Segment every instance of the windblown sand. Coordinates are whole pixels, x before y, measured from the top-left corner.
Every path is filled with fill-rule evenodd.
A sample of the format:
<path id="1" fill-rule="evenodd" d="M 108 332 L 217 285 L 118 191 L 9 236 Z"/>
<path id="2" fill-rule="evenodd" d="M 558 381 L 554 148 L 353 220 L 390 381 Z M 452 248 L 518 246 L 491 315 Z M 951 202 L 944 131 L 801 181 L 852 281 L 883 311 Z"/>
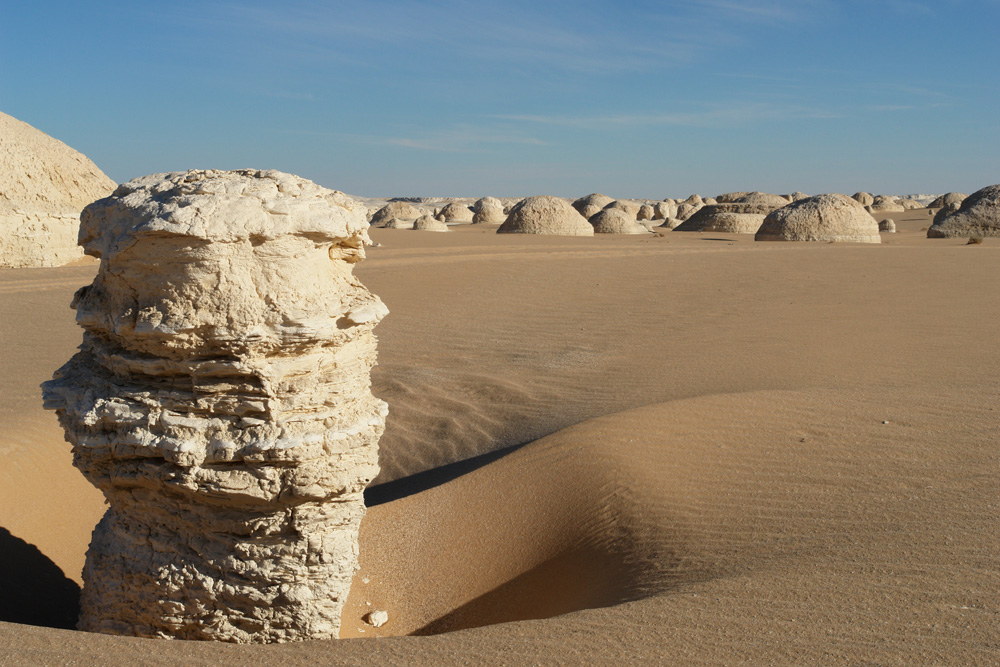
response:
<path id="1" fill-rule="evenodd" d="M 931 217 L 921 210 L 893 214 L 899 233 L 882 235 L 883 244 L 756 243 L 747 235 L 676 233 L 643 236 L 570 238 L 496 235 L 494 226 L 455 226 L 451 235 L 374 228 L 375 247 L 356 273 L 392 310 L 380 327 L 380 365 L 373 374 L 374 393 L 390 404 L 389 426 L 381 444 L 382 474 L 368 495 L 370 508 L 361 532 L 361 566 L 344 613 L 342 636 L 360 639 L 265 646 L 241 646 L 100 636 L 69 630 L 89 534 L 104 509 L 102 498 L 75 469 L 53 415 L 42 411 L 38 386 L 71 355 L 81 336 L 68 305 L 75 289 L 91 280 L 95 265 L 0 272 L 0 554 L 0 664 L 467 664 L 756 663 L 996 664 L 1000 659 L 1000 345 L 1000 243 L 923 238 Z M 386 610 L 390 621 L 377 630 L 360 620 L 370 610 Z"/>

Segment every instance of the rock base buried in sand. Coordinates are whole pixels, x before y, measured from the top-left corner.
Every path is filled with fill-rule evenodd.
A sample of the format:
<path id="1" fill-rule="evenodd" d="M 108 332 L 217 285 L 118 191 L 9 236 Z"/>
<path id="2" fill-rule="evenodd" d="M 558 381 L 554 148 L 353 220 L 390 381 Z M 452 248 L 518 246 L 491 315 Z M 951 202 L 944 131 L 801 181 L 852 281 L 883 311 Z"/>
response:
<path id="1" fill-rule="evenodd" d="M 84 334 L 80 351 L 44 385 L 45 406 L 56 410 L 74 453 L 74 463 L 105 495 L 110 507 L 94 533 L 84 572 L 80 629 L 148 637 L 258 642 L 337 638 L 343 605 L 358 563 L 357 531 L 365 511 L 362 491 L 377 473 L 377 442 L 384 428 L 386 405 L 371 394 L 369 372 L 375 362 L 376 342 L 372 329 L 388 310 L 352 276 L 353 264 L 363 259 L 368 227 L 363 208 L 342 194 L 276 171 L 240 170 L 160 174 L 133 180 L 84 210 L 80 243 L 102 262 L 94 282 L 77 293 L 74 303 Z"/>

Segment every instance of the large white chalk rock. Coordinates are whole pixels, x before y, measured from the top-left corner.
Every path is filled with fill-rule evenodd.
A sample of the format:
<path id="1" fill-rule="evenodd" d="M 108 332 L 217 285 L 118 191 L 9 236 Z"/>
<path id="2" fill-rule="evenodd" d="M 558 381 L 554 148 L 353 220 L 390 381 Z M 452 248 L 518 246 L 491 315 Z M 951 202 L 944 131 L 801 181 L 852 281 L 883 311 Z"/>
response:
<path id="1" fill-rule="evenodd" d="M 835 242 L 880 243 L 878 223 L 857 200 L 842 194 L 821 194 L 796 201 L 774 211 L 767 216 L 755 236 L 755 241 L 820 241 Z"/>
<path id="2" fill-rule="evenodd" d="M 58 266 L 82 257 L 83 253 L 77 242 L 80 212 L 86 205 L 111 193 L 116 185 L 86 156 L 31 126 L 4 113 L 0 113 L 0 267 L 37 267 Z"/>
<path id="3" fill-rule="evenodd" d="M 547 235 L 590 236 L 594 234 L 594 228 L 574 207 L 564 200 L 556 197 L 543 195 L 525 198 L 513 207 L 504 223 L 497 229 L 497 233 L 539 234 Z"/>
<path id="4" fill-rule="evenodd" d="M 56 410 L 74 453 L 74 464 L 104 493 L 110 507 L 94 533 L 86 561 L 79 628 L 89 631 L 152 637 L 258 642 L 337 638 L 342 608 L 358 563 L 357 531 L 364 512 L 363 489 L 378 474 L 377 442 L 384 428 L 386 405 L 371 394 L 369 374 L 376 357 L 375 326 L 388 309 L 351 274 L 369 242 L 363 205 L 299 177 L 274 171 L 183 171 L 134 179 L 82 211 L 80 240 L 87 253 L 101 259 L 94 282 L 78 291 L 73 304 L 84 333 L 80 351 L 44 385 L 45 406 Z"/>
<path id="5" fill-rule="evenodd" d="M 933 225 L 929 228 L 927 234 L 928 238 L 970 237 L 974 236 L 987 237 L 1000 237 L 1000 185 L 993 185 L 984 188 L 963 199 L 956 210 L 953 203 L 947 204 L 934 219 Z"/>
<path id="6" fill-rule="evenodd" d="M 612 198 L 600 193 L 592 193 L 574 201 L 572 205 L 582 216 L 588 219 L 614 201 Z"/>

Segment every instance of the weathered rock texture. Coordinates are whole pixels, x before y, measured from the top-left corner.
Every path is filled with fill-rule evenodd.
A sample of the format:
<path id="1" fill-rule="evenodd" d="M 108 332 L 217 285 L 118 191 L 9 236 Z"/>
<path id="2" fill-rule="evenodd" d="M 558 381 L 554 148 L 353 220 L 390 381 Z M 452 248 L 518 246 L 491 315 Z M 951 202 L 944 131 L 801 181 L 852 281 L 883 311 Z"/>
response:
<path id="1" fill-rule="evenodd" d="M 338 637 L 341 610 L 357 567 L 357 532 L 364 510 L 362 491 L 377 472 L 377 445 L 388 410 L 370 391 L 369 373 L 377 355 L 373 328 L 388 310 L 351 275 L 369 237 L 363 208 L 343 195 L 281 172 L 245 170 L 161 174 L 135 179 L 83 210 L 80 239 L 87 253 L 102 260 L 94 283 L 79 290 L 73 302 L 84 333 L 81 349 L 43 388 L 47 407 L 55 409 L 74 452 L 74 463 L 105 495 L 110 507 L 95 530 L 86 561 L 79 627 L 83 630 L 152 637 L 267 642 Z"/>
<path id="2" fill-rule="evenodd" d="M 881 243 L 878 224 L 857 200 L 841 194 L 822 194 L 799 200 L 774 211 L 767 216 L 755 236 L 755 241 L 819 241 L 836 242 Z"/>
<path id="3" fill-rule="evenodd" d="M 371 219 L 370 224 L 377 227 L 383 225 L 393 218 L 397 218 L 403 220 L 414 220 L 421 215 L 420 211 L 405 201 L 391 201 L 376 212 Z"/>
<path id="4" fill-rule="evenodd" d="M 873 201 L 870 205 L 872 211 L 881 212 L 901 212 L 905 210 L 903 206 L 893 197 L 886 195 L 879 195 L 874 197 Z"/>
<path id="5" fill-rule="evenodd" d="M 612 198 L 600 193 L 592 193 L 574 201 L 572 205 L 582 216 L 588 219 L 614 201 Z"/>
<path id="6" fill-rule="evenodd" d="M 584 236 L 594 235 L 594 228 L 576 209 L 563 199 L 551 196 L 533 196 L 520 201 L 510 212 L 503 224 L 497 229 L 497 233 L 509 233 Z"/>
<path id="7" fill-rule="evenodd" d="M 472 222 L 473 218 L 473 210 L 468 206 L 456 202 L 452 202 L 443 207 L 439 213 L 434 217 L 443 222 Z"/>
<path id="8" fill-rule="evenodd" d="M 502 224 L 506 218 L 503 206 L 498 200 L 492 198 L 488 198 L 478 205 L 473 215 L 472 224 Z"/>
<path id="9" fill-rule="evenodd" d="M 428 215 L 424 215 L 416 219 L 413 223 L 410 228 L 416 230 L 439 232 L 449 232 L 450 229 L 446 223 L 440 219 Z"/>
<path id="10" fill-rule="evenodd" d="M 757 231 L 767 214 L 790 203 L 786 199 L 778 195 L 755 192 L 753 193 L 730 193 L 723 195 L 727 201 L 705 206 L 699 209 L 677 227 L 675 231 L 693 231 L 753 234 Z"/>
<path id="11" fill-rule="evenodd" d="M 624 211 L 617 209 L 606 208 L 594 215 L 590 221 L 594 228 L 594 232 L 600 234 L 644 234 L 650 231 Z"/>
<path id="12" fill-rule="evenodd" d="M 77 243 L 80 211 L 88 204 L 111 193 L 116 186 L 91 160 L 68 146 L 25 123 L 0 112 L 0 267 L 35 267 L 58 266 L 80 258 L 83 254 Z"/>
<path id="13" fill-rule="evenodd" d="M 944 208 L 950 205 L 960 206 L 963 201 L 969 196 L 965 194 L 954 192 L 950 192 L 936 198 L 927 205 L 926 208 L 933 209 L 937 209 Z"/>
<path id="14" fill-rule="evenodd" d="M 957 210 L 952 210 L 953 204 L 949 204 L 938 213 L 927 233 L 927 238 L 969 237 L 973 236 L 988 237 L 1000 237 L 1000 184 L 986 187 L 965 198 Z"/>

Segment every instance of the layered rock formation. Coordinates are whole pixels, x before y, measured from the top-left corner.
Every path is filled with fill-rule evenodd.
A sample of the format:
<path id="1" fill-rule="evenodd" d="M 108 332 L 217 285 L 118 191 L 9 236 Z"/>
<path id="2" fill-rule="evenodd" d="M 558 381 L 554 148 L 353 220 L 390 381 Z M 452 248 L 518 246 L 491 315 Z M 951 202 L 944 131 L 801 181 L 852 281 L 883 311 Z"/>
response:
<path id="1" fill-rule="evenodd" d="M 47 407 L 55 409 L 74 452 L 74 463 L 105 495 L 110 508 L 96 529 L 87 555 L 79 628 L 90 631 L 151 637 L 257 642 L 337 638 L 341 611 L 357 566 L 357 531 L 364 512 L 362 489 L 377 475 L 377 442 L 384 428 L 386 405 L 371 394 L 369 376 L 376 354 L 375 326 L 388 310 L 352 276 L 353 264 L 363 259 L 368 236 L 363 207 L 342 194 L 281 172 L 244 170 L 160 174 L 132 180 L 82 212 L 80 243 L 102 262 L 94 283 L 78 291 L 73 304 L 84 333 L 81 349 L 43 388 Z"/>
<path id="2" fill-rule="evenodd" d="M 782 196 L 764 193 L 754 192 L 752 193 L 731 193 L 719 197 L 719 203 L 704 206 L 692 214 L 680 225 L 676 227 L 676 231 L 690 231 L 736 233 L 755 233 L 763 222 L 766 215 L 790 202 Z M 726 202 L 721 201 L 725 196 Z"/>
<path id="3" fill-rule="evenodd" d="M 497 229 L 497 233 L 510 233 L 556 235 L 589 236 L 594 235 L 594 228 L 576 209 L 564 200 L 553 196 L 533 196 L 522 200 L 512 208 L 504 223 Z"/>
<path id="4" fill-rule="evenodd" d="M 984 188 L 963 199 L 959 207 L 953 210 L 954 204 L 948 204 L 935 216 L 933 225 L 927 231 L 927 238 L 970 237 L 974 236 L 985 237 L 1000 237 L 1000 185 L 993 185 Z"/>
<path id="5" fill-rule="evenodd" d="M 880 243 L 878 223 L 857 200 L 842 194 L 822 194 L 795 201 L 768 214 L 755 236 L 755 241 L 808 241 Z"/>
<path id="6" fill-rule="evenodd" d="M 77 243 L 80 211 L 88 204 L 113 192 L 115 185 L 91 160 L 68 146 L 25 123 L 0 112 L 0 267 L 35 267 L 58 266 L 82 257 L 82 252 Z"/>

